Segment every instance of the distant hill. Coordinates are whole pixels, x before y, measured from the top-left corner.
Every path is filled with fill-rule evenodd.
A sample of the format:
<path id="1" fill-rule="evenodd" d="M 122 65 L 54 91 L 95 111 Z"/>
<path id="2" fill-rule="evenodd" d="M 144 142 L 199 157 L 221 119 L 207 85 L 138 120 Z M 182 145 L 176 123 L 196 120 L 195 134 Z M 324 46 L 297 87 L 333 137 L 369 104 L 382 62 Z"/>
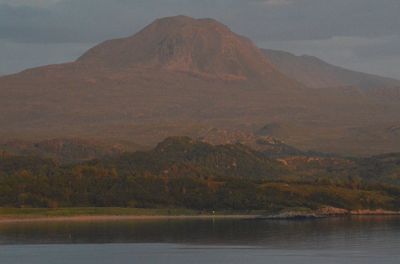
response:
<path id="1" fill-rule="evenodd" d="M 367 74 L 350 70 L 330 64 L 316 57 L 305 55 L 299 56 L 283 51 L 264 49 L 263 51 L 266 56 L 278 69 L 280 71 L 286 75 L 310 87 L 315 88 L 344 87 L 348 86 L 360 88 L 364 90 L 374 90 L 378 89 L 382 90 L 389 89 L 393 89 L 397 88 L 399 91 L 398 95 L 400 95 L 400 81 L 394 79 L 381 77 L 376 75 Z"/>
<path id="2" fill-rule="evenodd" d="M 100 142 L 69 138 L 71 139 L 54 139 L 37 142 L 20 141 L 16 140 L 0 144 L 0 151 L 13 155 L 22 156 L 33 156 L 50 159 L 63 163 L 73 163 L 91 160 L 93 159 L 120 154 L 126 151 L 134 149 L 133 144 L 109 144 Z"/>
<path id="3" fill-rule="evenodd" d="M 227 176 L 236 177 L 247 177 L 255 179 L 268 178 L 272 179 L 278 177 L 286 169 L 277 161 L 266 157 L 261 153 L 253 150 L 241 144 L 221 145 L 214 146 L 200 141 L 193 140 L 187 137 L 175 137 L 169 138 L 158 144 L 154 150 L 146 152 L 127 153 L 117 157 L 108 159 L 100 159 L 97 163 L 117 168 L 117 170 L 124 174 L 141 174 L 147 171 L 157 175 L 170 175 L 171 177 L 184 176 L 189 176 L 206 177 L 210 175 L 223 177 Z"/>

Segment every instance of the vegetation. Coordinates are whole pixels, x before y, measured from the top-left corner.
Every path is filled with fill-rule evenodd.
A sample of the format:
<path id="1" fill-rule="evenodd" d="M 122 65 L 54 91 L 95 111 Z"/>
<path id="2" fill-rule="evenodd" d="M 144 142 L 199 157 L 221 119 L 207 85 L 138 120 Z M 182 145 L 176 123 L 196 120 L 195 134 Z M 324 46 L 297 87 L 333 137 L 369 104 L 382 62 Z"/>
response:
<path id="1" fill-rule="evenodd" d="M 36 217 L 55 217 L 86 216 L 102 216 L 106 215 L 131 216 L 154 216 L 183 215 L 197 215 L 202 212 L 200 212 L 188 209 L 173 208 L 171 209 L 154 209 L 134 208 L 100 207 L 76 207 L 72 208 L 0 208 L 0 216 L 15 217 L 29 217 L 27 218 Z"/>
<path id="2" fill-rule="evenodd" d="M 273 211 L 291 207 L 301 207 L 314 209 L 324 205 L 350 209 L 370 209 L 381 208 L 395 210 L 400 209 L 400 187 L 396 181 L 400 166 L 396 155 L 372 158 L 375 162 L 359 159 L 291 157 L 279 160 L 268 158 L 263 154 L 241 145 L 231 145 L 215 146 L 185 138 L 170 138 L 159 144 L 153 151 L 131 153 L 70 165 L 62 165 L 49 159 L 15 156 L 4 154 L 0 155 L 0 207 L 39 208 L 80 207 L 169 208 L 186 208 L 198 211 L 209 210 L 262 210 Z M 117 214 L 135 214 L 137 209 L 116 209 Z M 52 212 L 69 215 L 69 210 L 64 210 Z M 28 211 L 34 213 L 38 211 Z"/>

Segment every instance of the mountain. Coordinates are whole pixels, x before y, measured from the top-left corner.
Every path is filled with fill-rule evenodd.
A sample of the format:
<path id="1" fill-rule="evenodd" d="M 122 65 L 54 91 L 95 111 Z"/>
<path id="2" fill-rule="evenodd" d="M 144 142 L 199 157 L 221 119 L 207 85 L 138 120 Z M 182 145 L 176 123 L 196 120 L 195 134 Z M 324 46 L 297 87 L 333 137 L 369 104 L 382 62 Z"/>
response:
<path id="1" fill-rule="evenodd" d="M 264 53 L 277 69 L 286 75 L 312 88 L 346 87 L 346 86 L 363 88 L 364 90 L 385 89 L 398 89 L 398 95 L 400 95 L 400 81 L 394 79 L 381 77 L 376 75 L 367 74 L 350 70 L 332 65 L 316 57 L 305 55 L 299 56 L 283 51 L 263 49 Z"/>
<path id="2" fill-rule="evenodd" d="M 78 138 L 111 142 L 132 141 L 146 147 L 154 146 L 166 137 L 184 135 L 199 139 L 213 130 L 230 131 L 265 137 L 272 137 L 299 149 L 350 154 L 364 154 L 394 152 L 400 149 L 400 136 L 396 129 L 399 125 L 400 99 L 384 88 L 381 94 L 372 94 L 359 87 L 345 87 L 333 85 L 328 89 L 311 89 L 294 78 L 284 73 L 249 40 L 232 32 L 229 28 L 214 20 L 179 16 L 157 20 L 133 36 L 104 42 L 91 49 L 74 62 L 29 69 L 17 74 L 0 77 L 0 138 L 3 143 L 12 140 L 41 141 L 56 138 Z M 221 137 L 220 144 L 227 140 Z M 271 124 L 276 124 L 266 130 Z"/>
<path id="3" fill-rule="evenodd" d="M 252 78 L 276 78 L 280 73 L 263 57 L 261 52 L 251 41 L 232 32 L 228 27 L 211 19 L 195 19 L 183 16 L 167 18 L 157 20 L 132 37 L 107 41 L 91 49 L 80 57 L 76 62 L 80 63 L 94 65 L 94 67 L 102 66 L 107 68 L 124 69 L 138 66 L 142 67 L 155 68 L 189 73 L 206 77 L 228 80 L 246 80 Z"/>

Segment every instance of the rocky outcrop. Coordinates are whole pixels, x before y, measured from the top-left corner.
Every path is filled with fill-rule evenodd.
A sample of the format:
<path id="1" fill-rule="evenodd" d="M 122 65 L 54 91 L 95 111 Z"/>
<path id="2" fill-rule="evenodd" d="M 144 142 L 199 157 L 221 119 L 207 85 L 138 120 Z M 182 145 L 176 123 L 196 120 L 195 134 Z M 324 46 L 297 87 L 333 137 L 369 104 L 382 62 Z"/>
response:
<path id="1" fill-rule="evenodd" d="M 328 217 L 326 215 L 322 215 L 312 212 L 291 211 L 290 211 L 289 212 L 285 212 L 274 215 L 267 216 L 263 217 L 259 217 L 258 219 L 269 220 L 299 220 L 318 219 L 324 218 Z"/>
<path id="2" fill-rule="evenodd" d="M 355 216 L 363 216 L 374 215 L 378 216 L 393 215 L 400 215 L 400 211 L 393 211 L 381 209 L 371 210 L 372 209 L 349 210 L 341 208 L 331 207 L 323 207 L 319 209 L 315 210 L 291 211 L 287 211 L 267 216 L 257 217 L 258 220 L 297 220 L 318 219 L 330 217 Z"/>
<path id="3" fill-rule="evenodd" d="M 353 215 L 400 215 L 400 211 L 392 211 L 381 209 L 371 210 L 368 209 L 364 210 L 354 210 L 350 212 L 352 216 Z"/>

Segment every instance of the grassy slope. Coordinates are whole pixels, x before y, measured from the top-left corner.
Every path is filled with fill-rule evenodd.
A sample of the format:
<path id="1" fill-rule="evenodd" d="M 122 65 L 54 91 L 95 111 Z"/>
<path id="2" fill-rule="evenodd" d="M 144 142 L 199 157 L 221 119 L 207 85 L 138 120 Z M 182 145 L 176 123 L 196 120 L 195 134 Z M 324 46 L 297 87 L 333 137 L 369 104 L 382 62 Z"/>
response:
<path id="1" fill-rule="evenodd" d="M 58 208 L 54 209 L 42 208 L 0 208 L 0 218 L 15 218 L 22 219 L 24 218 L 57 217 L 93 216 L 200 216 L 215 215 L 219 216 L 226 215 L 255 215 L 269 213 L 264 211 L 200 211 L 182 208 L 177 208 L 167 209 L 169 208 L 155 209 L 129 208 L 107 207 L 82 207 L 78 208 Z"/>

